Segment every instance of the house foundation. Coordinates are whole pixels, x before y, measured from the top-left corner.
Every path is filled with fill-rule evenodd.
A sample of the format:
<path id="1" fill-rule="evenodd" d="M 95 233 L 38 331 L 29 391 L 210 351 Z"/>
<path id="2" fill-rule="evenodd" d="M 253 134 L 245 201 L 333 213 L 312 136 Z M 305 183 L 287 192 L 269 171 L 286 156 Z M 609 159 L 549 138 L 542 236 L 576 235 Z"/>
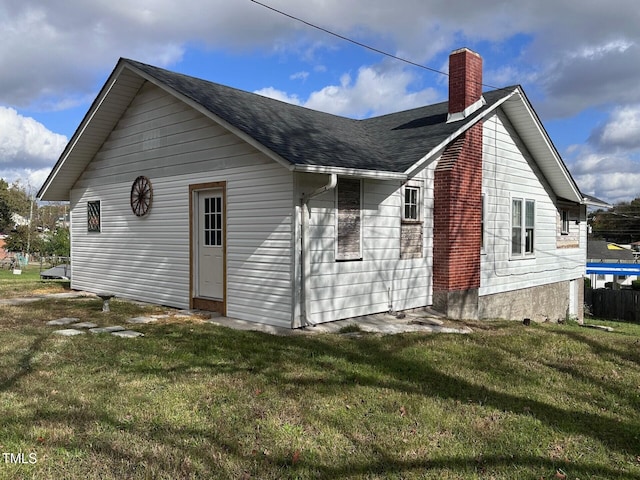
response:
<path id="1" fill-rule="evenodd" d="M 572 283 L 571 281 L 563 281 L 554 283 L 489 295 L 479 296 L 478 301 L 478 319 L 499 319 L 523 321 L 526 317 L 532 321 L 539 322 L 549 321 L 554 322 L 563 321 L 571 317 L 582 323 L 583 318 L 584 292 L 583 282 Z M 574 302 L 576 306 L 576 312 L 570 312 L 567 306 L 571 304 L 571 295 L 576 295 Z"/>
<path id="2" fill-rule="evenodd" d="M 434 291 L 433 298 L 433 307 L 436 311 L 441 312 L 451 319 L 464 320 L 474 320 L 478 318 L 478 289 L 468 289 L 466 290 L 442 291 Z"/>

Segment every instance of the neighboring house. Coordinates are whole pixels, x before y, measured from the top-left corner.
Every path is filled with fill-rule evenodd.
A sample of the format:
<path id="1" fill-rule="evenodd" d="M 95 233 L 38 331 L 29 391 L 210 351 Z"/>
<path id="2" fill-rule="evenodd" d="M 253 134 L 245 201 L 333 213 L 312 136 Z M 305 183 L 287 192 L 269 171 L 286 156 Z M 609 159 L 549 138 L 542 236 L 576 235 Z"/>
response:
<path id="1" fill-rule="evenodd" d="M 519 85 L 482 93 L 482 58 L 463 48 L 450 55 L 450 101 L 364 120 L 354 120 L 318 112 L 126 59 L 120 60 L 39 192 L 40 200 L 71 201 L 72 287 L 183 308 L 212 309 L 232 317 L 291 328 L 368 314 L 433 306 L 452 318 L 559 319 L 569 315 L 582 316 L 584 267 L 586 255 L 586 202 Z"/>
<path id="2" fill-rule="evenodd" d="M 9 254 L 6 249 L 6 244 L 5 240 L 6 236 L 1 234 L 0 235 L 0 260 L 2 260 L 8 257 L 10 255 Z"/>
<path id="3" fill-rule="evenodd" d="M 29 219 L 22 216 L 16 213 L 12 213 L 11 218 L 12 223 L 13 225 L 14 230 L 15 229 L 19 226 L 28 226 L 30 222 L 29 223 Z"/>
<path id="4" fill-rule="evenodd" d="M 591 281 L 591 287 L 595 289 L 600 288 L 605 288 L 606 284 L 614 282 L 622 286 L 630 286 L 633 280 L 640 278 L 640 263 L 635 256 L 633 251 L 629 248 L 613 243 L 602 240 L 588 240 L 587 247 L 587 259 L 586 272 Z"/>

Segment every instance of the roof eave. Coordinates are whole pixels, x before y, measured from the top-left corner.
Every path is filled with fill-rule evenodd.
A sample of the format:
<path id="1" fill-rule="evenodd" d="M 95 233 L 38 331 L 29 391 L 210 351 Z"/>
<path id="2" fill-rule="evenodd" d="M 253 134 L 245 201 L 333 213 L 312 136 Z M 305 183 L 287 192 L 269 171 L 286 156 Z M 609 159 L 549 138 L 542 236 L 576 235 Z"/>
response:
<path id="1" fill-rule="evenodd" d="M 41 187 L 36 196 L 40 201 L 69 201 L 71 188 L 75 182 L 71 182 L 67 185 L 62 187 L 59 192 L 52 192 L 51 190 L 57 177 L 66 165 L 67 161 L 75 146 L 79 143 L 88 127 L 115 84 L 124 66 L 122 58 L 116 66 L 99 93 L 78 127 L 65 147 L 59 158 Z"/>
<path id="2" fill-rule="evenodd" d="M 595 197 L 586 195 L 583 199 L 581 203 L 590 207 L 604 208 L 609 209 L 614 207 L 610 204 L 606 202 Z"/>
<path id="3" fill-rule="evenodd" d="M 385 180 L 407 181 L 408 176 L 405 172 L 394 172 L 374 170 L 329 166 L 307 165 L 298 164 L 292 167 L 293 172 L 306 173 L 329 174 L 336 174 L 342 176 L 346 176 L 359 178 Z"/>
<path id="4" fill-rule="evenodd" d="M 539 139 L 540 139 L 549 158 L 553 159 L 557 172 L 561 174 L 561 178 L 569 189 L 561 191 L 555 188 L 554 189 L 557 195 L 577 203 L 583 203 L 585 197 L 580 191 L 569 171 L 539 118 L 522 89 L 518 87 L 515 92 L 520 100 L 520 104 L 526 111 L 530 120 L 537 130 Z M 545 172 L 545 177 L 549 178 L 552 177 Z M 531 151 L 530 145 L 526 147 Z"/>

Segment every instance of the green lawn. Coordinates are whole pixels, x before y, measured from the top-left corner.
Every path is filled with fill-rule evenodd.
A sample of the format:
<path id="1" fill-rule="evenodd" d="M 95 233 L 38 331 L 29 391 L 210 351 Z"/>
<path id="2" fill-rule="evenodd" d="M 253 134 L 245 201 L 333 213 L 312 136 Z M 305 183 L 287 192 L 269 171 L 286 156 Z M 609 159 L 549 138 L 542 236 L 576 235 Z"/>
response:
<path id="1" fill-rule="evenodd" d="M 146 337 L 126 340 L 107 335 L 57 336 L 43 322 L 66 315 L 106 324 L 119 323 L 127 316 L 163 311 L 112 300 L 112 314 L 100 314 L 100 300 L 46 300 L 20 307 L 0 307 L 0 453 L 24 455 L 24 463 L 14 464 L 0 457 L 0 479 L 184 479 L 189 478 L 278 479 L 283 478 L 384 479 L 640 479 L 640 326 L 599 322 L 617 329 L 611 333 L 568 325 L 533 325 L 499 322 L 471 323 L 472 335 L 412 334 L 389 336 L 316 335 L 285 337 L 222 328 L 200 321 L 171 320 L 160 324 L 136 326 Z"/>
<path id="2" fill-rule="evenodd" d="M 14 274 L 13 271 L 5 268 L 0 268 L 0 298 L 6 298 L 19 296 L 23 296 L 28 294 L 55 293 L 62 292 L 69 289 L 69 281 L 57 280 L 40 281 L 40 266 L 37 264 L 31 264 L 26 267 L 21 269 L 21 274 Z M 44 269 L 50 268 L 45 266 Z"/>

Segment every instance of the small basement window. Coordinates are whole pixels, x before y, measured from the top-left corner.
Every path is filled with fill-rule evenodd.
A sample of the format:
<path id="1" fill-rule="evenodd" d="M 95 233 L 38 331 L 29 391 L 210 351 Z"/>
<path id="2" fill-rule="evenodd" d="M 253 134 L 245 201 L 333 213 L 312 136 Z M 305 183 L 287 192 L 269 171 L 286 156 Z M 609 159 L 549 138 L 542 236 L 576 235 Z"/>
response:
<path id="1" fill-rule="evenodd" d="M 87 204 L 87 232 L 101 232 L 101 201 L 88 201 Z"/>

